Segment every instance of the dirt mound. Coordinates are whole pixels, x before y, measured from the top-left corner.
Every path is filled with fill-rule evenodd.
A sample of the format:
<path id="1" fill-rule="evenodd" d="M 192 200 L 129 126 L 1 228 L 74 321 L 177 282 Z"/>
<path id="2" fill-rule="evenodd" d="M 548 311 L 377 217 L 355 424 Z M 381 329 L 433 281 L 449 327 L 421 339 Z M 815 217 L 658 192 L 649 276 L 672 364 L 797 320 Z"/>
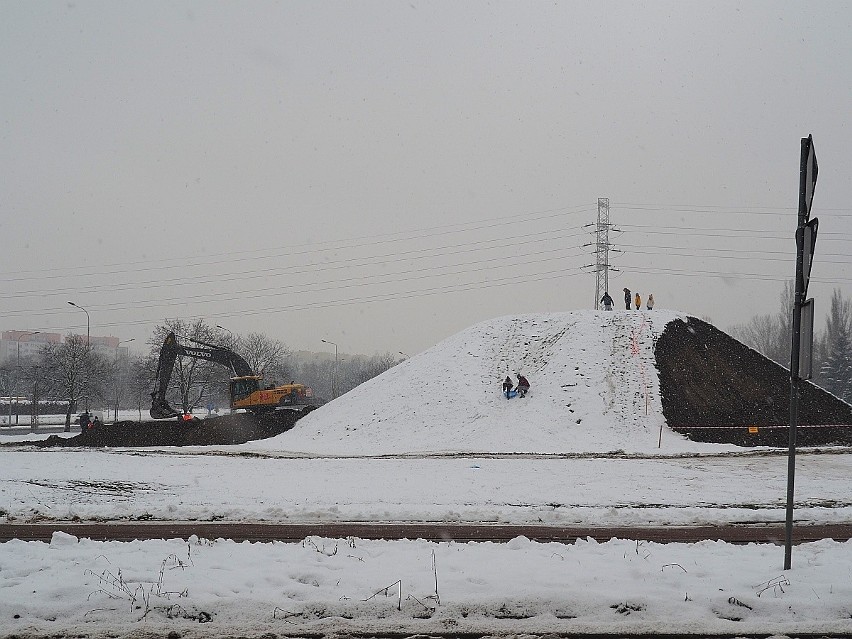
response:
<path id="1" fill-rule="evenodd" d="M 55 435 L 32 444 L 39 447 L 127 447 L 228 445 L 272 437 L 292 428 L 297 420 L 310 411 L 306 408 L 302 410 L 282 410 L 259 417 L 249 413 L 220 416 L 202 420 L 196 419 L 189 422 L 179 422 L 175 420 L 165 420 L 141 422 L 133 421 L 123 421 L 104 425 L 98 428 L 86 431 L 74 437 L 64 438 Z"/>
<path id="2" fill-rule="evenodd" d="M 737 444 L 741 441 L 707 439 L 695 436 L 702 429 L 739 427 L 757 429 L 756 435 L 767 427 L 786 431 L 789 425 L 790 380 L 789 371 L 709 324 L 695 318 L 670 322 L 658 339 L 655 348 L 663 412 L 669 427 L 703 441 L 727 441 Z M 826 443 L 845 443 L 852 433 L 852 406 L 807 381 L 800 385 L 799 425 L 820 427 Z"/>

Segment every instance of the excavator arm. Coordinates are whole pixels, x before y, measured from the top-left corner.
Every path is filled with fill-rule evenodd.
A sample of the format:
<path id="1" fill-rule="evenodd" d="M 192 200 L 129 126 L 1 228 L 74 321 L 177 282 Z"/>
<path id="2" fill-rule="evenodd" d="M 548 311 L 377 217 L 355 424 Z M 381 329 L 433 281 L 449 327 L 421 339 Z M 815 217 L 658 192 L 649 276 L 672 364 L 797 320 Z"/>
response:
<path id="1" fill-rule="evenodd" d="M 227 348 L 194 340 L 189 340 L 200 346 L 191 346 L 179 344 L 174 333 L 170 332 L 166 337 L 160 351 L 155 381 L 155 388 L 151 394 L 152 404 L 150 411 L 151 417 L 155 419 L 177 417 L 182 414 L 173 408 L 165 398 L 173 371 L 176 358 L 180 355 L 213 362 L 229 368 L 235 377 L 249 377 L 255 375 L 248 363 L 236 353 Z"/>

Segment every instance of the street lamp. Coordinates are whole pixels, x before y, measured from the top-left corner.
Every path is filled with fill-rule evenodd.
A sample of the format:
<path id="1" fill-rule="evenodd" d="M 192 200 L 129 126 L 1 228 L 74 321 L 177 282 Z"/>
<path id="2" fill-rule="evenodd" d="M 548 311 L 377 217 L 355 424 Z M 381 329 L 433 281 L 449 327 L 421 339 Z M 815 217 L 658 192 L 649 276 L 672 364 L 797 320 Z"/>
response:
<path id="1" fill-rule="evenodd" d="M 38 387 L 39 377 L 41 373 L 40 368 L 37 364 L 34 368 L 33 383 L 33 413 L 31 419 L 31 431 L 37 431 L 39 417 L 38 406 L 39 399 L 38 394 Z"/>
<path id="2" fill-rule="evenodd" d="M 84 307 L 80 306 L 72 301 L 67 301 L 68 304 L 85 312 L 87 317 L 87 330 L 86 353 L 86 358 L 88 359 L 90 344 L 90 318 L 89 313 Z M 88 389 L 87 387 L 85 398 L 85 412 L 88 413 Z"/>
<path id="3" fill-rule="evenodd" d="M 235 345 L 235 341 L 233 332 L 229 329 L 221 325 L 217 324 L 215 326 L 216 328 L 227 332 L 230 336 L 230 342 L 231 346 Z"/>
<path id="4" fill-rule="evenodd" d="M 335 361 L 332 382 L 332 395 L 333 399 L 337 397 L 337 389 L 338 367 L 338 345 L 335 343 L 321 338 L 321 342 L 335 346 Z"/>
<path id="5" fill-rule="evenodd" d="M 14 389 L 16 392 L 20 374 L 20 341 L 23 337 L 27 337 L 41 333 L 38 331 L 33 331 L 31 332 L 23 332 L 15 339 L 16 343 L 17 358 L 16 359 L 16 372 Z M 19 408 L 16 401 L 15 420 L 16 426 L 19 422 Z M 9 422 L 11 427 L 11 396 L 10 398 L 9 411 L 10 409 Z"/>
<path id="6" fill-rule="evenodd" d="M 118 422 L 118 415 L 122 383 L 121 375 L 122 369 L 118 362 L 119 355 L 118 354 L 119 348 L 121 343 L 129 343 L 135 341 L 135 337 L 128 340 L 118 342 L 115 349 L 115 364 L 118 374 L 118 382 L 116 386 L 114 417 L 114 422 Z"/>

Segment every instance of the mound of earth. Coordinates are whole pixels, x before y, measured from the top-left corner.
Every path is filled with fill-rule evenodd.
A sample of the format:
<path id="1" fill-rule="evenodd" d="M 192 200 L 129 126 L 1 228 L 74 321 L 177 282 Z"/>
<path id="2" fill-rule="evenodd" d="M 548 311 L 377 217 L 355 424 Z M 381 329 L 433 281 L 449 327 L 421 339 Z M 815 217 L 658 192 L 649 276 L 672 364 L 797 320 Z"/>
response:
<path id="1" fill-rule="evenodd" d="M 130 447 L 232 445 L 275 436 L 290 429 L 308 411 L 282 410 L 260 417 L 247 413 L 240 413 L 187 422 L 179 422 L 175 420 L 165 420 L 141 422 L 135 421 L 121 421 L 83 432 L 71 438 L 65 438 L 54 435 L 32 444 L 39 447 Z"/>
<path id="2" fill-rule="evenodd" d="M 783 443 L 789 426 L 790 386 L 789 370 L 758 353 L 706 322 L 690 317 L 669 322 L 657 340 L 655 350 L 663 412 L 667 425 L 674 430 L 704 441 L 714 441 L 698 435 L 703 430 L 731 427 L 749 427 L 758 434 L 765 428 L 780 429 L 779 436 Z M 852 406 L 809 381 L 800 384 L 798 424 L 804 427 L 820 427 L 823 442 L 806 442 L 799 439 L 799 443 L 846 443 L 852 435 Z M 817 431 L 812 428 L 810 437 Z"/>

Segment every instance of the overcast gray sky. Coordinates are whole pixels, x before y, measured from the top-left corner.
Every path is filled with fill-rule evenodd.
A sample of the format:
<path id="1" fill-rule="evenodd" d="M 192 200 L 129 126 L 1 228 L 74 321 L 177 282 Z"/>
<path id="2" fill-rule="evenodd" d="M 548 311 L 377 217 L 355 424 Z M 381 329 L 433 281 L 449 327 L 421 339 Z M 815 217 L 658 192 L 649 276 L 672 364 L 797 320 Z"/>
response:
<path id="1" fill-rule="evenodd" d="M 595 292 L 591 233 L 600 196 L 609 198 L 614 252 L 610 289 L 654 293 L 658 305 L 709 318 L 722 328 L 777 309 L 781 287 L 793 275 L 800 138 L 813 134 L 820 169 L 813 210 L 821 222 L 811 290 L 821 316 L 835 286 L 849 295 L 852 228 L 852 3 L 844 2 L 262 2 L 121 2 L 0 0 L 0 274 L 0 329 L 85 332 L 86 318 L 68 299 L 89 310 L 93 333 L 144 342 L 163 318 L 204 319 L 239 333 L 262 331 L 296 349 L 325 350 L 322 339 L 337 342 L 341 351 L 415 354 L 478 321 L 506 314 L 591 308 Z"/>

